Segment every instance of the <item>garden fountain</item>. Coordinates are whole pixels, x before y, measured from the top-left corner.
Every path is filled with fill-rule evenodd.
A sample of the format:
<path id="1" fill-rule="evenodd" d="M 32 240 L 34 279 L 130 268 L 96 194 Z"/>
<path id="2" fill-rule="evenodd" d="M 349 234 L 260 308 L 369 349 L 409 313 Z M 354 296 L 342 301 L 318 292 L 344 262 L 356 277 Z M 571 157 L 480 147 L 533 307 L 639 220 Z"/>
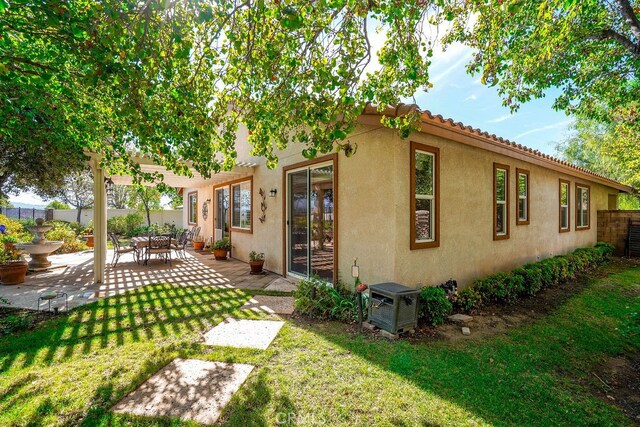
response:
<path id="1" fill-rule="evenodd" d="M 35 226 L 26 226 L 35 236 L 31 244 L 20 244 L 15 246 L 29 253 L 31 258 L 28 266 L 30 271 L 39 271 L 46 270 L 51 266 L 51 262 L 48 260 L 48 256 L 53 252 L 62 246 L 64 242 L 60 241 L 47 241 L 44 234 L 53 227 L 49 225 L 44 225 L 44 220 L 41 218 L 37 218 Z"/>

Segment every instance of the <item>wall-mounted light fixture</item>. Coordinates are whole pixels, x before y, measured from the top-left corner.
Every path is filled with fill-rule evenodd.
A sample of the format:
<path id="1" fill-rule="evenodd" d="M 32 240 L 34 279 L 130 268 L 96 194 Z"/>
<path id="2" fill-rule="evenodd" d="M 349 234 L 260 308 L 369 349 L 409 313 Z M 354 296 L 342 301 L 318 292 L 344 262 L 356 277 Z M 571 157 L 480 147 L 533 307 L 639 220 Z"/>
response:
<path id="1" fill-rule="evenodd" d="M 211 204 L 211 199 L 210 198 L 206 200 L 205 203 L 209 204 L 210 202 Z"/>
<path id="2" fill-rule="evenodd" d="M 108 196 L 110 196 L 112 194 L 114 187 L 114 183 L 111 177 L 107 178 L 105 176 L 104 181 L 105 188 L 107 195 Z"/>
<path id="3" fill-rule="evenodd" d="M 277 191 L 277 189 L 273 188 L 272 188 L 269 193 L 269 196 L 272 197 L 276 197 Z"/>

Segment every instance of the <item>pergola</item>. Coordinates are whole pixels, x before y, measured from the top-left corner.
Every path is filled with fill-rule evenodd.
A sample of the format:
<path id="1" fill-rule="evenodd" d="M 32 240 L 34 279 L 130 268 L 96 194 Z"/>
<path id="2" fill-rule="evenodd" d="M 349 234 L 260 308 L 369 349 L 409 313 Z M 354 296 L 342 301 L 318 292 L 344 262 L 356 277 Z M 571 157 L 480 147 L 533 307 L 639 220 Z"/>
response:
<path id="1" fill-rule="evenodd" d="M 106 181 L 110 178 L 115 185 L 133 185 L 133 177 L 126 175 L 114 175 L 108 177 L 105 171 L 100 165 L 100 155 L 91 153 L 89 161 L 94 180 L 93 186 L 94 206 L 94 283 L 104 283 L 107 254 L 107 204 Z M 205 186 L 211 186 L 252 175 L 256 164 L 252 163 L 240 162 L 230 171 L 220 171 L 209 178 L 205 177 L 190 167 L 193 177 L 178 175 L 155 163 L 150 159 L 143 156 L 136 156 L 132 159 L 139 164 L 142 172 L 151 173 L 156 172 L 162 174 L 164 184 L 176 188 L 183 188 Z M 151 182 L 144 185 L 153 185 Z"/>

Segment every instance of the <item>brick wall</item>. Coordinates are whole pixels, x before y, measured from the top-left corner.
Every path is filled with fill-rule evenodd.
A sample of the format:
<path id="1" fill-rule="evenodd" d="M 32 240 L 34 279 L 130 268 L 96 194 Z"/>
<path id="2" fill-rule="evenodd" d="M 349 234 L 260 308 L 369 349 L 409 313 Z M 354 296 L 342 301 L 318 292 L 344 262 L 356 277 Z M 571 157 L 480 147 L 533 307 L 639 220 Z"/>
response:
<path id="1" fill-rule="evenodd" d="M 620 256 L 624 255 L 625 242 L 628 232 L 628 226 L 629 220 L 640 221 L 640 211 L 624 210 L 608 210 L 597 212 L 597 240 L 612 244 L 616 247 L 615 254 Z"/>

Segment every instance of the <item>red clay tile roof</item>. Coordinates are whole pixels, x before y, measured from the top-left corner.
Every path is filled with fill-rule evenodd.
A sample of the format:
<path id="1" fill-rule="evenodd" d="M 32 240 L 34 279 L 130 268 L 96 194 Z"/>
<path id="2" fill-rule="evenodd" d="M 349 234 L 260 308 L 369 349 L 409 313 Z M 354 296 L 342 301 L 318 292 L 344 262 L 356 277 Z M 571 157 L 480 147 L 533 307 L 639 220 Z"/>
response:
<path id="1" fill-rule="evenodd" d="M 377 115 L 391 117 L 400 117 L 408 114 L 417 112 L 420 116 L 422 123 L 428 124 L 429 123 L 437 125 L 441 127 L 450 127 L 452 130 L 461 131 L 471 136 L 478 137 L 488 143 L 501 145 L 513 151 L 535 157 L 542 160 L 547 163 L 558 165 L 565 169 L 583 173 L 605 181 L 615 188 L 628 192 L 635 192 L 633 188 L 609 178 L 603 175 L 572 164 L 568 162 L 549 155 L 495 135 L 471 126 L 465 125 L 461 122 L 456 122 L 450 118 L 445 118 L 441 115 L 433 115 L 429 110 L 422 110 L 415 104 L 405 104 L 401 103 L 395 106 L 388 106 L 379 112 L 377 105 L 367 104 L 362 115 Z"/>

